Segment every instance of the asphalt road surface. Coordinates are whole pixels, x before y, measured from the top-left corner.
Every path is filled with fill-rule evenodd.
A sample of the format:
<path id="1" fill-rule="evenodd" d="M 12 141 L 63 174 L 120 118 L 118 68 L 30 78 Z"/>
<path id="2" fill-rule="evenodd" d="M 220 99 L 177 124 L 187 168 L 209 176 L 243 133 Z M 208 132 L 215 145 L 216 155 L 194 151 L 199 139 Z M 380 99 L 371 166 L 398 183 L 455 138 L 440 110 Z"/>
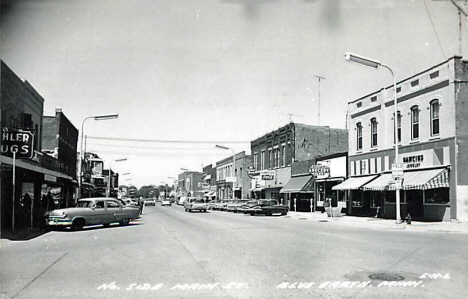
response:
<path id="1" fill-rule="evenodd" d="M 158 206 L 145 208 L 142 218 L 128 226 L 88 227 L 81 231 L 52 231 L 33 239 L 25 241 L 2 240 L 1 257 L 1 290 L 3 298 L 458 298 L 468 298 L 468 235 L 454 234 L 434 232 L 413 232 L 395 229 L 384 230 L 350 227 L 338 222 L 314 222 L 291 216 L 253 216 L 217 211 L 188 213 L 180 206 Z"/>

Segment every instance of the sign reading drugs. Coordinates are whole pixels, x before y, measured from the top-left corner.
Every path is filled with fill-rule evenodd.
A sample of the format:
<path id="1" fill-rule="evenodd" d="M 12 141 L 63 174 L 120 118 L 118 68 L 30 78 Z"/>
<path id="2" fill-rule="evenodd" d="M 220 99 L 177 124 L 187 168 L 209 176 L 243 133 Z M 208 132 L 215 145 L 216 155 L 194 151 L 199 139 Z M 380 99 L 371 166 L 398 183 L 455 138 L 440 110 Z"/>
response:
<path id="1" fill-rule="evenodd" d="M 34 149 L 33 150 L 34 139 L 34 135 L 29 131 L 24 131 L 20 129 L 4 128 L 1 133 L 1 140 L 2 138 L 0 153 L 11 158 L 15 152 L 16 158 L 27 158 L 29 159 L 33 157 Z"/>
<path id="2" fill-rule="evenodd" d="M 317 179 L 328 178 L 330 175 L 330 167 L 329 167 L 325 165 L 312 165 L 309 169 L 310 174 L 311 174 Z"/>

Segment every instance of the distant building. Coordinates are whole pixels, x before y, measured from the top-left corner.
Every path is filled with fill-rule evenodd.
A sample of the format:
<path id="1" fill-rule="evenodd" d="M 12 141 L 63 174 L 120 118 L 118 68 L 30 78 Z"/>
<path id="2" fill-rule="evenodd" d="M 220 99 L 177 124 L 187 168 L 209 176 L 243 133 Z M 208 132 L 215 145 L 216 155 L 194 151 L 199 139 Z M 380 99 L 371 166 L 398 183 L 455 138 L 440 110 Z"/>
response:
<path id="1" fill-rule="evenodd" d="M 185 171 L 178 175 L 177 197 L 185 196 L 202 198 L 204 194 L 204 190 L 201 184 L 202 180 L 205 175 L 204 173 L 196 171 Z"/>
<path id="2" fill-rule="evenodd" d="M 395 161 L 394 96 L 393 86 L 389 86 L 348 103 L 349 153 L 349 178 L 333 189 L 346 191 L 350 204 L 348 208 L 350 214 L 396 218 L 396 186 L 391 172 L 392 164 L 399 162 L 403 167 L 403 179 L 400 193 L 401 215 L 404 219 L 409 213 L 412 219 L 429 221 L 456 220 L 467 221 L 468 192 L 468 63 L 460 57 L 453 57 L 397 83 L 397 130 L 399 153 L 399 161 Z"/>
<path id="3" fill-rule="evenodd" d="M 223 199 L 232 199 L 234 194 L 234 198 L 243 199 L 249 198 L 250 179 L 247 174 L 246 170 L 248 165 L 251 165 L 252 161 L 251 155 L 246 155 L 245 151 L 235 154 L 235 160 L 231 156 L 217 162 L 216 163 L 216 181 L 218 198 Z M 233 165 L 235 161 L 235 167 Z"/>

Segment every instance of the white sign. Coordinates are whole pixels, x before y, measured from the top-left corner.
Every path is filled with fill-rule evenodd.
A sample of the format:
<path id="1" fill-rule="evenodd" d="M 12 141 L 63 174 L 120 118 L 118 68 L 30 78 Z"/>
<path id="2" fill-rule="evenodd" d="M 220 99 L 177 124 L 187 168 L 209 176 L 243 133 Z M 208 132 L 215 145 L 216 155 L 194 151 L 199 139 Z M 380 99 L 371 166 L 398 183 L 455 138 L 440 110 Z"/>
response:
<path id="1" fill-rule="evenodd" d="M 392 164 L 392 178 L 403 178 L 403 174 L 404 164 L 400 163 L 394 163 L 396 164 Z"/>
<path id="2" fill-rule="evenodd" d="M 325 165 L 313 165 L 309 168 L 309 172 L 316 178 L 319 179 L 324 178 L 328 178 L 330 175 L 330 167 L 329 167 Z"/>
<path id="3" fill-rule="evenodd" d="M 226 182 L 230 182 L 234 183 L 237 182 L 237 178 L 235 177 L 226 177 Z"/>

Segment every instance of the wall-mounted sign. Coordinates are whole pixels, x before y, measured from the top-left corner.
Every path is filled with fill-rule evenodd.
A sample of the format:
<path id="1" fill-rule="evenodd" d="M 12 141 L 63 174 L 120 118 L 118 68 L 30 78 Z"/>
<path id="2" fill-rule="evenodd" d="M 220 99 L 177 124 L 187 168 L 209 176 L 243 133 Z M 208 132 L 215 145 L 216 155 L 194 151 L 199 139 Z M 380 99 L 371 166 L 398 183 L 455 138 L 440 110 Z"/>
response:
<path id="1" fill-rule="evenodd" d="M 9 157 L 13 157 L 13 153 L 15 153 L 16 158 L 23 158 L 32 159 L 34 152 L 33 146 L 34 142 L 34 135 L 29 131 L 24 131 L 20 129 L 4 128 L 1 134 L 1 154 Z"/>
<path id="2" fill-rule="evenodd" d="M 320 179 L 327 178 L 330 176 L 330 167 L 329 167 L 325 165 L 312 165 L 309 169 L 309 173 L 313 175 L 316 179 Z"/>
<path id="3" fill-rule="evenodd" d="M 248 175 L 251 179 L 255 177 L 260 175 L 260 171 L 259 173 L 256 169 L 256 165 L 255 164 L 251 164 L 247 166 L 246 169 Z"/>
<path id="4" fill-rule="evenodd" d="M 275 171 L 273 170 L 264 170 L 260 171 L 260 179 L 263 180 L 274 180 L 275 178 Z"/>

